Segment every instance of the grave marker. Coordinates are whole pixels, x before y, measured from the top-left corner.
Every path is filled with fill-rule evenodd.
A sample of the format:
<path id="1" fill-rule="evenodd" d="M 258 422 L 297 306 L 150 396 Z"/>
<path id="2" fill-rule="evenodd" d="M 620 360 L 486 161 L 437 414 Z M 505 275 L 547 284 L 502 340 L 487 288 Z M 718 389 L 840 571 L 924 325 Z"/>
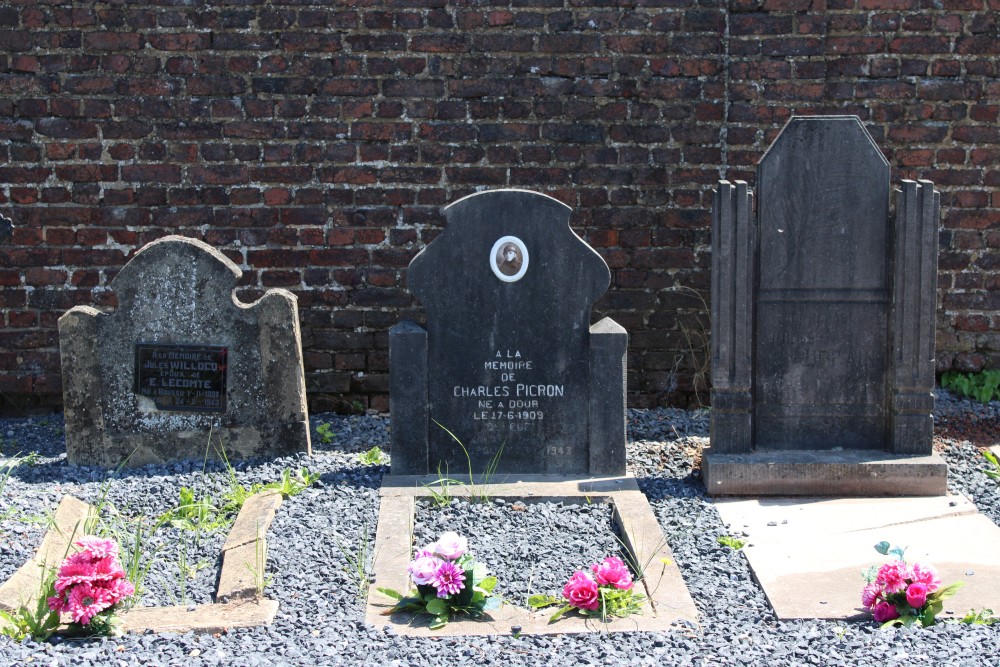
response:
<path id="1" fill-rule="evenodd" d="M 470 195 L 444 209 L 448 224 L 443 233 L 411 261 L 407 285 L 427 311 L 427 329 L 405 320 L 390 331 L 392 474 L 424 474 L 437 471 L 468 472 L 468 463 L 460 445 L 445 430 L 451 431 L 467 450 L 475 472 L 483 472 L 494 457 L 499 457 L 497 471 L 545 474 L 625 474 L 625 358 L 628 334 L 608 317 L 590 327 L 591 307 L 609 286 L 610 273 L 602 258 L 569 228 L 570 208 L 550 197 L 521 190 L 501 190 Z"/>
<path id="2" fill-rule="evenodd" d="M 238 302 L 232 293 L 243 271 L 221 253 L 198 240 L 170 235 L 144 246 L 110 282 L 120 304 L 114 312 L 105 313 L 88 306 L 77 306 L 60 317 L 59 326 L 68 461 L 72 463 L 115 467 L 128 456 L 130 465 L 205 456 L 210 432 L 213 444 L 224 446 L 227 456 L 278 456 L 311 451 L 296 297 L 286 290 L 269 289 L 259 301 L 249 305 Z"/>
<path id="3" fill-rule="evenodd" d="M 712 371 L 712 444 L 706 459 L 705 480 L 710 493 L 749 494 L 833 493 L 859 495 L 922 494 L 944 492 L 944 462 L 931 457 L 937 229 L 939 197 L 930 182 L 903 181 L 894 227 L 889 218 L 889 165 L 857 117 L 793 117 L 759 163 L 756 216 L 746 183 L 720 181 L 713 208 Z"/>

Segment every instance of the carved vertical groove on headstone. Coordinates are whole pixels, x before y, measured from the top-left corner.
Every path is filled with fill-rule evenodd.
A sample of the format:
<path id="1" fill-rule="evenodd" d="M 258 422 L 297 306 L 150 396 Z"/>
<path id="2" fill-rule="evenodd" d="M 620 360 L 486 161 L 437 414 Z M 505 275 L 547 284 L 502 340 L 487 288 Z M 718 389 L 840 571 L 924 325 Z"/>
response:
<path id="1" fill-rule="evenodd" d="M 931 182 L 904 180 L 897 194 L 893 331 L 892 446 L 892 452 L 900 454 L 927 454 L 931 452 L 934 370 L 937 256 L 936 251 L 940 196 Z"/>
<path id="2" fill-rule="evenodd" d="M 389 330 L 391 449 L 393 474 L 425 474 L 429 468 L 428 454 L 427 371 L 427 332 L 413 321 L 404 320 Z"/>
<path id="3" fill-rule="evenodd" d="M 714 192 L 712 227 L 712 400 L 711 429 L 713 448 L 717 452 L 736 453 L 752 451 L 752 340 L 754 234 L 752 224 L 752 195 L 744 181 L 732 183 L 722 180 Z"/>
<path id="4" fill-rule="evenodd" d="M 613 320 L 607 317 L 590 327 L 590 423 L 588 453 L 590 475 L 621 475 L 620 462 L 625 459 L 626 427 L 627 354 L 628 336 L 626 330 Z"/>

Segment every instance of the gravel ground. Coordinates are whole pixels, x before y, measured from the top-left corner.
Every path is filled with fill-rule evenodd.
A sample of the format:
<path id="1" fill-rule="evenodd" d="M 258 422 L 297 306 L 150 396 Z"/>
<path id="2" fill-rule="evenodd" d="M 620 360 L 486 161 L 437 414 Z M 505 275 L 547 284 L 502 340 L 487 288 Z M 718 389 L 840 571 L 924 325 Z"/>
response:
<path id="1" fill-rule="evenodd" d="M 337 436 L 327 444 L 314 432 L 314 456 L 237 464 L 236 475 L 241 484 L 278 480 L 283 469 L 305 466 L 322 477 L 317 485 L 282 504 L 271 528 L 267 568 L 275 577 L 267 593 L 282 604 L 273 627 L 230 631 L 219 635 L 136 635 L 107 639 L 60 639 L 44 644 L 0 639 L 0 665 L 356 665 L 403 666 L 632 664 L 637 665 L 1000 665 L 1000 627 L 943 624 L 924 630 L 879 630 L 872 622 L 776 621 L 740 552 L 718 546 L 715 538 L 726 531 L 702 487 L 695 463 L 708 434 L 708 413 L 659 409 L 629 412 L 629 467 L 652 504 L 700 613 L 701 629 L 679 628 L 673 632 L 417 639 L 398 636 L 386 627 L 367 627 L 350 562 L 371 549 L 377 521 L 378 486 L 387 466 L 360 465 L 358 454 L 372 446 L 389 447 L 386 418 L 315 415 L 312 423 L 328 422 Z M 0 497 L 0 578 L 7 578 L 38 546 L 48 517 L 64 492 L 95 503 L 107 492 L 104 515 L 112 525 L 156 517 L 177 504 L 180 486 L 217 499 L 228 484 L 223 468 L 198 461 L 125 471 L 110 481 L 106 470 L 66 465 L 60 417 L 0 420 L 2 454 L 32 454 L 14 469 Z M 606 508 L 601 506 L 567 507 L 546 502 L 519 509 L 496 503 L 474 507 L 420 508 L 415 533 L 418 544 L 432 540 L 441 530 L 476 522 L 473 552 L 506 580 L 504 592 L 515 601 L 531 590 L 557 590 L 569 570 L 606 555 L 615 545 Z M 210 601 L 223 531 L 194 534 L 166 527 L 145 540 L 146 552 L 155 562 L 144 604 L 201 603 Z M 939 436 L 935 445 L 948 460 L 950 490 L 967 494 L 988 517 L 1000 524 L 1000 487 L 982 473 L 985 462 L 972 444 Z M 985 418 L 1000 415 L 1000 404 L 983 406 L 940 393 L 938 416 L 975 414 Z M 550 540 L 568 547 L 547 550 Z"/>

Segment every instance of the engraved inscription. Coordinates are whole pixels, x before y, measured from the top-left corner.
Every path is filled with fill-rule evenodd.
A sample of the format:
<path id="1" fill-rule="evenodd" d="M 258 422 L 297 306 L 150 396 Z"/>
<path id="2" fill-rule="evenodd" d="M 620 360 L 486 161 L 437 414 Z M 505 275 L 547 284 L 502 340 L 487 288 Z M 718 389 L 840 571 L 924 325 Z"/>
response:
<path id="1" fill-rule="evenodd" d="M 152 400 L 158 409 L 167 411 L 226 412 L 227 347 L 219 346 L 197 345 L 172 345 L 137 343 L 135 347 L 135 392 Z"/>
<path id="2" fill-rule="evenodd" d="M 525 431 L 545 419 L 547 398 L 557 400 L 565 397 L 565 385 L 534 381 L 538 374 L 537 364 L 532 360 L 526 359 L 520 350 L 516 349 L 495 350 L 490 359 L 482 361 L 482 370 L 490 374 L 490 383 L 470 386 L 454 384 L 451 395 L 455 399 L 476 399 L 468 401 L 473 421 L 482 423 L 487 430 Z"/>

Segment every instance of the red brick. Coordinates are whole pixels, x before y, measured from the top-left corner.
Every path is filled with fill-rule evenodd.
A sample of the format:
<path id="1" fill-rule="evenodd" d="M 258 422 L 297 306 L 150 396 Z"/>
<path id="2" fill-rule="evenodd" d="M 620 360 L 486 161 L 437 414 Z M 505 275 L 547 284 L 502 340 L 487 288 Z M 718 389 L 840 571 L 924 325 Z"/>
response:
<path id="1" fill-rule="evenodd" d="M 374 406 L 385 402 L 385 330 L 415 307 L 405 288 L 405 265 L 445 225 L 439 208 L 483 187 L 518 185 L 544 190 L 575 207 L 573 225 L 604 255 L 614 271 L 606 312 L 631 330 L 632 404 L 654 404 L 667 381 L 691 388 L 690 378 L 669 377 L 680 340 L 674 302 L 666 293 L 678 284 L 707 289 L 709 189 L 721 175 L 752 180 L 758 158 L 792 113 L 857 113 L 891 161 L 894 178 L 932 178 L 942 193 L 943 225 L 939 282 L 949 314 L 942 363 L 968 363 L 1000 352 L 975 351 L 957 362 L 958 327 L 976 328 L 1000 287 L 1000 171 L 997 44 L 990 20 L 997 0 L 947 0 L 938 10 L 894 0 L 733 0 L 716 8 L 672 0 L 642 0 L 627 12 L 613 4 L 537 0 L 513 5 L 448 8 L 444 0 L 402 0 L 377 7 L 367 1 L 339 6 L 246 3 L 201 14 L 150 4 L 0 8 L 0 68 L 0 203 L 14 208 L 15 232 L 0 261 L 41 281 L 47 270 L 56 287 L 70 281 L 77 291 L 37 290 L 36 309 L 0 308 L 5 328 L 53 330 L 61 308 L 76 302 L 113 305 L 113 294 L 88 291 L 110 278 L 123 261 L 122 252 L 88 247 L 111 242 L 132 248 L 173 231 L 206 239 L 242 262 L 237 241 L 260 262 L 241 282 L 250 298 L 271 284 L 296 288 L 310 368 L 326 372 L 319 390 L 344 392 Z M 51 389 L 58 359 L 49 349 L 37 384 Z M 375 376 L 370 385 L 351 380 L 354 370 Z M 964 344 L 983 331 L 962 330 Z M 4 298 L 26 302 L 27 292 Z"/>
<path id="2" fill-rule="evenodd" d="M 142 48 L 143 40 L 142 35 L 135 33 L 105 32 L 86 32 L 83 37 L 83 47 L 89 51 L 99 50 L 116 51 L 135 51 Z"/>

